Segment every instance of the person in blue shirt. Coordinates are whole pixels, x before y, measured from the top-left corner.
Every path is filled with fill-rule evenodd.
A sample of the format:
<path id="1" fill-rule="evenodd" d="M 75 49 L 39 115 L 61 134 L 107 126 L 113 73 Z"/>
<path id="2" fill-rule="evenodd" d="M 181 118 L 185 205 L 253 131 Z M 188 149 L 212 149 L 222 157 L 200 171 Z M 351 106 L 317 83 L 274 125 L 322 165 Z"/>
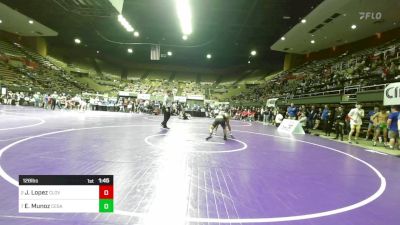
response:
<path id="1" fill-rule="evenodd" d="M 373 121 L 371 121 L 371 117 L 377 113 L 379 112 L 379 107 L 375 106 L 374 109 L 375 110 L 370 110 L 367 115 L 367 118 L 369 122 L 368 128 L 365 140 L 368 140 L 370 135 L 374 136 L 373 135 L 374 128 L 375 129 Z"/>
<path id="2" fill-rule="evenodd" d="M 296 119 L 297 112 L 297 108 L 295 107 L 293 103 L 291 103 L 291 104 L 287 109 L 287 114 L 289 119 L 294 120 Z"/>
<path id="3" fill-rule="evenodd" d="M 330 134 L 329 129 L 330 129 L 329 125 L 330 111 L 327 105 L 325 105 L 321 115 L 321 119 L 324 131 L 326 136 L 330 136 Z"/>
<path id="4" fill-rule="evenodd" d="M 390 149 L 394 149 L 394 146 L 398 138 L 399 133 L 398 130 L 399 109 L 399 107 L 397 106 L 392 106 L 390 116 L 389 114 L 387 125 L 389 129 L 389 139 L 390 137 L 389 143 L 389 147 Z"/>

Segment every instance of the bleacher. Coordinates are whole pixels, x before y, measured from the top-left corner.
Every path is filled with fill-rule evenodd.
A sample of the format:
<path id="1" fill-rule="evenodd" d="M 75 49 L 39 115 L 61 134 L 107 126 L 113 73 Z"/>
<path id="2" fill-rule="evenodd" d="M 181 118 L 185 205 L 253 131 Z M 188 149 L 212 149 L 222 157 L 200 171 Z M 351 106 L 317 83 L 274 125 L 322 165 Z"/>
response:
<path id="1" fill-rule="evenodd" d="M 291 98 L 307 96 L 311 93 L 320 94 L 343 90 L 347 87 L 359 87 L 398 81 L 400 77 L 400 40 L 394 40 L 377 47 L 366 49 L 352 54 L 346 53 L 338 57 L 328 59 L 311 61 L 290 70 L 280 72 L 272 79 L 256 85 L 241 93 L 232 98 L 236 101 L 266 101 L 266 99 L 274 97 L 287 98 Z"/>
<path id="2" fill-rule="evenodd" d="M 40 83 L 29 77 L 19 72 L 14 70 L 8 65 L 3 62 L 0 61 L 0 84 L 2 87 L 6 87 L 11 90 L 14 91 L 30 91 L 43 90 L 43 88 L 40 84 Z"/>
<path id="3" fill-rule="evenodd" d="M 0 52 L 1 52 L 7 55 L 11 55 L 17 57 L 25 57 L 25 54 L 19 49 L 17 47 L 10 43 L 3 41 L 0 40 Z"/>

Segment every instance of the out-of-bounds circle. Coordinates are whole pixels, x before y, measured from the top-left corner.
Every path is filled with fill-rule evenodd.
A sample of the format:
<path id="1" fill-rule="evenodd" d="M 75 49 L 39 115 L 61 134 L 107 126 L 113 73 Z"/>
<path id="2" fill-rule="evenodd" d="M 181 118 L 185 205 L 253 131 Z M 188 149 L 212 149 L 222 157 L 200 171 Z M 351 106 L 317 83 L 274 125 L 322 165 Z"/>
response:
<path id="1" fill-rule="evenodd" d="M 344 207 L 326 211 L 294 216 L 271 217 L 263 218 L 242 218 L 238 219 L 222 218 L 209 218 L 187 217 L 185 218 L 186 222 L 209 223 L 220 223 L 241 224 L 246 223 L 250 224 L 257 223 L 271 223 L 304 220 L 317 218 L 329 216 L 346 212 L 362 207 L 370 203 L 378 198 L 382 195 L 386 188 L 386 180 L 384 176 L 374 167 L 365 161 L 356 157 L 352 155 L 330 147 L 306 141 L 296 139 L 289 137 L 285 137 L 255 132 L 247 131 L 235 130 L 235 132 L 254 134 L 264 136 L 268 136 L 292 141 L 296 141 L 316 146 L 342 154 L 349 157 L 362 163 L 372 170 L 380 179 L 380 185 L 377 191 L 373 194 L 367 198 L 356 203 Z M 147 215 L 144 213 L 131 212 L 120 210 L 115 210 L 116 214 L 136 217 L 143 218 Z"/>
<path id="2" fill-rule="evenodd" d="M 195 120 L 182 120 L 174 118 L 173 119 L 169 121 L 176 123 L 195 124 L 203 124 L 208 126 L 211 125 L 212 121 L 212 120 L 207 121 Z M 234 120 L 230 120 L 231 122 L 231 126 L 234 127 L 249 127 L 253 125 L 249 122 L 240 121 Z M 156 119 L 158 117 L 145 116 L 144 119 L 151 121 L 157 122 L 161 122 L 162 120 L 162 118 Z M 236 122 L 243 123 L 241 124 L 233 124 L 236 123 Z M 232 123 L 233 121 L 234 123 Z"/>
<path id="3" fill-rule="evenodd" d="M 25 119 L 29 119 L 39 121 L 35 123 L 32 123 L 25 125 L 13 127 L 10 127 L 0 128 L 0 131 L 13 130 L 27 128 L 31 127 L 38 126 L 46 122 L 46 121 L 40 118 L 36 117 L 27 116 L 15 114 L 13 113 L 9 113 L 3 110 L 0 110 L 0 112 L 4 113 L 6 116 L 17 117 L 21 117 Z"/>
<path id="4" fill-rule="evenodd" d="M 386 189 L 386 179 L 377 169 L 365 161 L 352 155 L 333 148 L 318 144 L 293 138 L 248 131 L 235 130 L 235 132 L 254 134 L 262 136 L 266 136 L 305 143 L 316 146 L 342 154 L 362 163 L 372 170 L 380 179 L 380 186 L 376 192 L 367 198 L 356 203 L 344 207 L 326 211 L 302 215 L 278 217 L 260 218 L 241 218 L 237 219 L 223 218 L 209 218 L 187 217 L 186 216 L 185 221 L 189 222 L 212 223 L 229 223 L 233 224 L 246 223 L 266 223 L 290 221 L 304 220 L 329 216 L 346 212 L 359 208 L 368 204 L 380 197 Z M 16 141 L 0 149 L 0 160 L 4 152 L 17 145 L 20 143 L 37 138 L 50 135 L 61 133 L 83 130 L 111 128 L 121 127 L 140 126 L 152 126 L 150 125 L 126 125 L 122 126 L 113 126 L 93 127 L 73 129 L 70 129 L 45 133 L 29 137 Z M 148 214 L 144 213 L 130 212 L 116 209 L 113 213 L 120 215 L 137 217 L 139 218 L 143 218 Z M 0 165 L 0 176 L 7 181 L 18 188 L 19 182 L 7 174 Z"/>
<path id="5" fill-rule="evenodd" d="M 190 140 L 185 139 L 185 137 L 175 139 L 171 139 L 170 142 L 164 142 L 159 144 L 155 144 L 150 140 L 156 138 L 154 137 L 158 137 L 169 136 L 166 134 L 156 134 L 154 135 L 147 136 L 144 140 L 147 144 L 156 148 L 164 150 L 171 148 L 176 149 L 178 145 L 180 149 L 183 149 L 183 152 L 202 153 L 212 154 L 237 152 L 241 151 L 246 150 L 248 146 L 245 142 L 235 139 L 230 139 L 226 142 L 219 136 L 213 136 L 219 139 L 216 143 L 215 140 L 205 141 L 204 138 L 204 134 L 191 134 L 191 136 L 197 136 L 198 138 Z M 235 145 L 234 149 L 224 150 L 198 150 L 192 149 L 192 145 L 196 147 L 201 149 L 203 146 L 207 146 L 211 147 L 213 145 L 218 145 L 219 147 L 222 145 L 226 145 L 227 142 L 236 142 L 242 146 Z M 219 142 L 222 140 L 223 142 Z M 229 144 L 232 145 L 234 144 Z"/>

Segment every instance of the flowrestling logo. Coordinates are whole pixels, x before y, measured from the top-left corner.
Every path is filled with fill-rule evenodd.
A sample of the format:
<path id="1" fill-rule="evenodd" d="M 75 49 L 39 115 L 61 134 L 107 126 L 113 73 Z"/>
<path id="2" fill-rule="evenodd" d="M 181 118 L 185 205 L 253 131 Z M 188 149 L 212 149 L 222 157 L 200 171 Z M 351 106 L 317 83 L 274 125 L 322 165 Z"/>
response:
<path id="1" fill-rule="evenodd" d="M 381 20 L 382 18 L 382 13 L 380 12 L 359 12 L 360 18 L 360 20 Z"/>
<path id="2" fill-rule="evenodd" d="M 392 83 L 387 86 L 384 91 L 384 105 L 400 105 L 400 83 L 398 82 L 396 83 Z"/>

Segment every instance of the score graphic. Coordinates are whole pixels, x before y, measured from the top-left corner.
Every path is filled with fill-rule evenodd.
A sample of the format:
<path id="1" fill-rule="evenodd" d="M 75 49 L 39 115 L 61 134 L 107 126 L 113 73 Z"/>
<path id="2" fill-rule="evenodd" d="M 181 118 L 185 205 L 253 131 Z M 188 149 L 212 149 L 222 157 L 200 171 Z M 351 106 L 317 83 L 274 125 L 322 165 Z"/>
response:
<path id="1" fill-rule="evenodd" d="M 22 213 L 104 213 L 112 213 L 114 210 L 114 200 L 113 175 L 86 175 L 82 176 L 76 175 L 19 175 L 19 212 Z"/>
<path id="2" fill-rule="evenodd" d="M 99 212 L 113 212 L 113 186 L 111 185 L 102 185 L 100 186 L 99 199 L 100 203 L 99 204 Z"/>

